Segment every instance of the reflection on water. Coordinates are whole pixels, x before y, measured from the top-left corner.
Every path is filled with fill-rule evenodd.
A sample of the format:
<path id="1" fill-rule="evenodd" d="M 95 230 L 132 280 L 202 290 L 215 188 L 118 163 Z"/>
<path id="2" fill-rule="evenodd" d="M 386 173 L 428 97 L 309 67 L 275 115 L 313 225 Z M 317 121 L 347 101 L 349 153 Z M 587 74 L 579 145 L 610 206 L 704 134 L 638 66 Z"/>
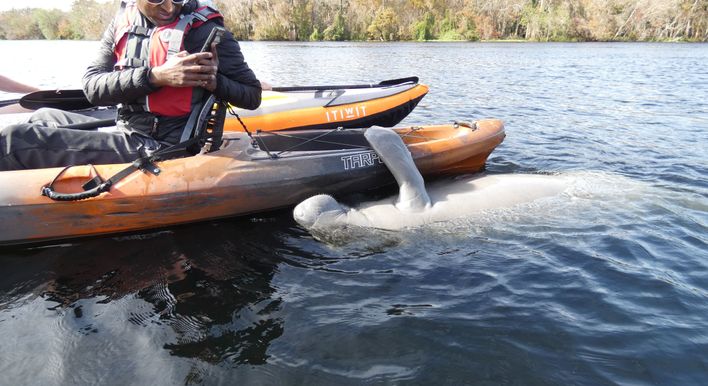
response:
<path id="1" fill-rule="evenodd" d="M 190 225 L 152 233 L 93 239 L 62 245 L 3 251 L 5 268 L 13 275 L 4 275 L 0 282 L 3 293 L 0 301 L 5 313 L 15 317 L 13 310 L 19 304 L 33 301 L 26 294 L 31 291 L 50 310 L 65 318 L 71 318 L 82 335 L 95 334 L 100 341 L 104 332 L 126 323 L 153 331 L 169 328 L 171 338 L 161 347 L 171 355 L 216 364 L 263 364 L 268 360 L 267 350 L 270 342 L 282 335 L 284 321 L 279 315 L 282 300 L 276 295 L 271 281 L 285 254 L 304 254 L 283 242 L 280 225 L 271 218 L 254 223 L 247 219 L 225 222 Z M 109 311 L 124 298 L 146 303 L 142 306 L 116 313 L 128 317 L 124 319 L 92 320 L 97 315 L 90 315 L 101 305 Z M 49 340 L 58 331 L 37 331 Z M 71 355 L 90 356 L 90 352 L 72 352 Z"/>

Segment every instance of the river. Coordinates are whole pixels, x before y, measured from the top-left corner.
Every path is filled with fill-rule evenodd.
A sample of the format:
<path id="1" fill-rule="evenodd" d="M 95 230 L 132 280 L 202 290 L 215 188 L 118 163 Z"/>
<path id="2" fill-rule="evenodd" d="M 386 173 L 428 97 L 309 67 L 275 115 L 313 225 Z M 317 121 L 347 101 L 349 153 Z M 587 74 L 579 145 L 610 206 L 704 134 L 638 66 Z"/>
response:
<path id="1" fill-rule="evenodd" d="M 574 174 L 580 182 L 577 192 L 539 204 L 489 212 L 430 227 L 391 233 L 376 232 L 342 243 L 324 243 L 313 238 L 285 211 L 113 237 L 100 237 L 36 247 L 0 249 L 0 384 L 67 385 L 71 384 L 160 385 L 188 384 L 323 385 L 398 384 L 443 385 L 708 385 L 708 45 L 633 43 L 300 43 L 248 42 L 241 44 L 248 63 L 260 78 L 278 86 L 370 82 L 416 75 L 432 90 L 403 124 L 423 124 L 496 117 L 505 121 L 508 138 L 489 158 L 487 173 Z M 46 88 L 76 88 L 97 42 L 0 42 L 4 59 L 0 73 Z"/>

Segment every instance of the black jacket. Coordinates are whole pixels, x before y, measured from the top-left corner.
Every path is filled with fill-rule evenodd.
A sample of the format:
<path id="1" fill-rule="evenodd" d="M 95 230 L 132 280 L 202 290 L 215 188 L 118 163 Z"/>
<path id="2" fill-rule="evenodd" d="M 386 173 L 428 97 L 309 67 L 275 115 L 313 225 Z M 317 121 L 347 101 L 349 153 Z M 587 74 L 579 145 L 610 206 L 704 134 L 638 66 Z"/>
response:
<path id="1" fill-rule="evenodd" d="M 98 106 L 111 106 L 119 104 L 132 104 L 139 98 L 158 89 L 149 83 L 149 67 L 132 68 L 114 72 L 115 57 L 114 50 L 114 25 L 112 21 L 102 36 L 98 56 L 88 68 L 83 78 L 83 89 L 89 101 Z M 260 83 L 245 61 L 238 44 L 228 30 L 217 47 L 218 59 L 217 87 L 214 93 L 217 98 L 244 109 L 257 109 L 261 102 L 261 88 Z M 153 133 L 152 137 L 163 143 L 177 143 L 188 117 L 158 117 L 148 112 L 130 112 L 126 110 L 118 110 L 118 126 L 131 131 L 149 135 Z M 197 28 L 191 29 L 185 38 L 184 44 L 185 50 L 191 53 L 199 52 L 213 27 L 217 25 L 223 26 L 222 21 L 218 19 L 208 21 Z M 183 7 L 182 13 L 189 12 L 190 8 L 188 4 Z M 157 127 L 154 131 L 155 119 L 157 117 Z"/>

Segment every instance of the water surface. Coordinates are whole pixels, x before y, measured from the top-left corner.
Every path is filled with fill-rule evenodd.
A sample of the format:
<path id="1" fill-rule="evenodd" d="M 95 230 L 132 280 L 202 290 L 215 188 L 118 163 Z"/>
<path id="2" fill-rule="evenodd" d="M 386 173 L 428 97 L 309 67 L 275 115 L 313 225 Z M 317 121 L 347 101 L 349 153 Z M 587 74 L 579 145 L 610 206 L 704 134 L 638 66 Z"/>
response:
<path id="1" fill-rule="evenodd" d="M 336 244 L 317 241 L 292 221 L 289 211 L 172 228 L 138 234 L 80 240 L 39 247 L 0 249 L 0 384 L 266 384 L 346 384 L 701 385 L 708 383 L 708 74 L 708 45 L 691 44 L 283 43 L 243 43 L 245 56 L 260 78 L 276 85 L 374 82 L 417 74 L 432 90 L 403 124 L 413 125 L 492 117 L 505 120 L 508 138 L 489 158 L 488 173 L 558 173 L 577 177 L 575 192 L 518 208 L 487 212 L 439 225 L 396 233 L 373 232 Z M 1 73 L 44 87 L 77 87 L 96 42 L 0 42 L 4 54 L 17 60 L 4 62 Z"/>

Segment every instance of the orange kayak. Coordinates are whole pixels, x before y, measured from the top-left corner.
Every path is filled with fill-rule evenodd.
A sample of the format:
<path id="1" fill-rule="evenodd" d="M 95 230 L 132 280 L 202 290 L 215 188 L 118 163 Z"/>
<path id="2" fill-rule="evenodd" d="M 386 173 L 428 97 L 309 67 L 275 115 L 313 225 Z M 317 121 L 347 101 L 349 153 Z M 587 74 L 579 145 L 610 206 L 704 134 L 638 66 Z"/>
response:
<path id="1" fill-rule="evenodd" d="M 397 80 L 385 81 L 375 85 L 296 87 L 280 88 L 281 91 L 263 91 L 261 106 L 255 110 L 232 108 L 224 126 L 224 131 L 243 131 L 243 126 L 234 115 L 238 115 L 247 129 L 254 131 L 295 130 L 310 129 L 361 128 L 375 126 L 393 127 L 410 113 L 428 92 L 429 87 L 417 83 L 417 77 Z"/>
<path id="2" fill-rule="evenodd" d="M 261 133 L 252 139 L 243 133 L 225 132 L 222 148 L 213 152 L 157 162 L 159 175 L 136 171 L 113 185 L 110 190 L 92 198 L 75 201 L 54 201 L 40 193 L 50 182 L 58 193 L 82 193 L 82 185 L 98 175 L 106 179 L 125 168 L 127 164 L 84 166 L 71 167 L 61 174 L 63 168 L 56 168 L 0 172 L 0 245 L 20 244 L 147 229 L 266 211 L 291 206 L 317 193 L 344 194 L 363 191 L 394 183 L 393 178 L 373 150 L 362 141 L 364 128 L 330 131 L 309 130 L 280 133 Z M 477 172 L 482 169 L 488 156 L 505 138 L 503 123 L 498 120 L 481 120 L 471 124 L 456 124 L 416 127 L 403 127 L 394 129 L 407 145 L 417 166 L 424 176 Z"/>
<path id="3" fill-rule="evenodd" d="M 224 125 L 224 131 L 244 131 L 244 126 L 252 132 L 309 129 L 362 128 L 374 126 L 393 127 L 408 115 L 428 92 L 428 87 L 418 83 L 417 76 L 399 79 L 387 80 L 374 84 L 336 85 L 291 87 L 277 87 L 272 91 L 263 91 L 261 106 L 255 110 L 245 110 L 231 106 Z M 26 95 L 20 100 L 21 106 L 31 109 L 50 107 L 96 117 L 106 121 L 103 125 L 111 125 L 116 114 L 115 107 L 96 107 L 90 104 L 81 90 L 45 90 Z M 17 102 L 17 100 L 0 101 L 0 107 Z"/>

